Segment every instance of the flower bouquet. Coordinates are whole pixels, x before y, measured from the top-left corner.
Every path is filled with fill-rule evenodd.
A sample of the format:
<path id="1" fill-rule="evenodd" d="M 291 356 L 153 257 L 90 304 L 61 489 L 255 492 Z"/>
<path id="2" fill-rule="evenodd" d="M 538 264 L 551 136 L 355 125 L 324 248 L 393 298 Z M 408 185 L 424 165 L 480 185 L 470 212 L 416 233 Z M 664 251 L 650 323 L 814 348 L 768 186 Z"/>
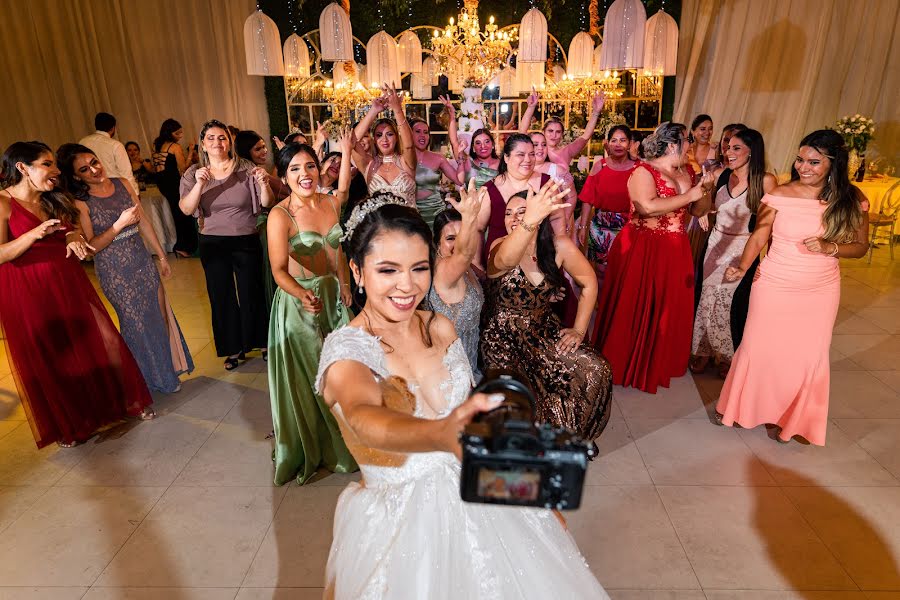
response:
<path id="1" fill-rule="evenodd" d="M 875 125 L 874 120 L 860 115 L 856 114 L 852 116 L 845 116 L 838 120 L 835 129 L 844 139 L 850 153 L 848 160 L 848 170 L 851 177 L 855 177 L 856 181 L 862 181 L 866 171 L 865 154 L 868 143 L 874 136 Z"/>

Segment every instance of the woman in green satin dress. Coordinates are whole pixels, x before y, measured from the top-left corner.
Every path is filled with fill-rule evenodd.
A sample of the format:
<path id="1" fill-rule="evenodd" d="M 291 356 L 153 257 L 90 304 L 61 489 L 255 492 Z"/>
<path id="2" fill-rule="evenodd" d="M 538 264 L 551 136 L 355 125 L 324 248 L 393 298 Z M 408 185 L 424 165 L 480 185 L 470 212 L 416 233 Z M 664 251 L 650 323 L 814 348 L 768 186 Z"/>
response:
<path id="1" fill-rule="evenodd" d="M 408 121 L 412 128 L 414 144 L 417 156 L 417 164 L 415 178 L 417 189 L 416 204 L 420 214 L 431 229 L 435 218 L 439 213 L 446 209 L 447 205 L 440 190 L 440 182 L 443 173 L 451 182 L 457 185 L 462 185 L 462 169 L 455 166 L 443 156 L 430 150 L 430 131 L 427 122 L 419 118 L 413 118 Z"/>
<path id="2" fill-rule="evenodd" d="M 466 182 L 474 177 L 477 189 L 496 177 L 499 173 L 500 159 L 496 151 L 493 137 L 488 129 L 478 129 L 472 136 L 468 150 L 461 146 L 458 134 L 458 124 L 456 118 L 455 108 L 447 96 L 438 96 L 449 116 L 449 139 L 454 156 L 458 157 L 459 168 L 462 172 L 462 181 Z"/>
<path id="3" fill-rule="evenodd" d="M 315 152 L 307 145 L 289 144 L 279 151 L 276 161 L 279 176 L 291 190 L 290 196 L 272 208 L 267 224 L 269 258 L 277 287 L 270 316 L 268 375 L 275 436 L 275 484 L 281 485 L 293 479 L 303 485 L 321 468 L 336 472 L 351 472 L 359 468 L 346 447 L 334 418 L 320 396 L 314 392 L 314 380 L 324 339 L 330 332 L 347 324 L 352 316 L 348 307 L 351 301 L 347 263 L 340 246 L 342 232 L 338 219 L 349 188 L 351 134 L 348 130 L 341 138 L 342 163 L 337 192 L 334 196 L 317 192 L 320 166 Z"/>

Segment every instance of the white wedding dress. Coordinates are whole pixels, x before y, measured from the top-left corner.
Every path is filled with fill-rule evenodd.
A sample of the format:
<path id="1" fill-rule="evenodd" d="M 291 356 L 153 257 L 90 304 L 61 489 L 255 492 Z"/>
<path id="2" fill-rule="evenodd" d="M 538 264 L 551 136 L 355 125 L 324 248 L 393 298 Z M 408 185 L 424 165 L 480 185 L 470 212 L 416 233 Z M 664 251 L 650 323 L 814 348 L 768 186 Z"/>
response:
<path id="1" fill-rule="evenodd" d="M 591 572 L 572 538 L 550 510 L 464 503 L 460 498 L 460 464 L 453 454 L 440 452 L 407 454 L 386 452 L 363 446 L 347 426 L 338 404 L 333 409 L 347 445 L 362 470 L 362 482 L 350 484 L 342 493 L 336 505 L 333 540 L 326 571 L 325 598 L 339 600 L 436 600 L 609 599 Z M 424 418 L 441 418 L 467 398 L 472 386 L 472 373 L 460 340 L 453 341 L 443 361 L 449 375 L 440 386 L 440 394 L 422 394 L 418 386 L 409 385 L 410 397 L 402 379 L 390 375 L 380 341 L 362 329 L 347 326 L 330 334 L 324 343 L 315 387 L 320 393 L 330 364 L 349 359 L 367 365 L 381 385 L 387 406 L 397 405 L 393 399 L 406 397 L 415 403 L 414 415 Z M 447 405 L 436 411 L 423 398 L 443 397 Z"/>

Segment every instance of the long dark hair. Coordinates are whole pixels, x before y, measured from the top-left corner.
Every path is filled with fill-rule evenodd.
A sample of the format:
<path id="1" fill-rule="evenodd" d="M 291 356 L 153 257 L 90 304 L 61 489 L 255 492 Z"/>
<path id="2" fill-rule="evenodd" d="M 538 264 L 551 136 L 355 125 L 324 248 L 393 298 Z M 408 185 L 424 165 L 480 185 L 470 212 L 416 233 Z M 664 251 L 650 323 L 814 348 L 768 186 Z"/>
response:
<path id="1" fill-rule="evenodd" d="M 461 214 L 454 208 L 448 208 L 437 214 L 434 220 L 432 231 L 433 231 L 433 242 L 436 249 L 439 247 L 443 230 L 450 222 L 460 222 L 462 218 Z"/>
<path id="2" fill-rule="evenodd" d="M 61 170 L 61 182 L 65 190 L 78 199 L 85 200 L 90 196 L 89 191 L 89 187 L 85 182 L 78 179 L 75 174 L 74 167 L 74 160 L 80 154 L 88 154 L 96 157 L 94 152 L 89 148 L 80 144 L 74 143 L 67 143 L 59 147 L 56 154 L 58 168 Z"/>
<path id="3" fill-rule="evenodd" d="M 238 157 L 243 158 L 252 162 L 251 152 L 253 148 L 259 141 L 263 139 L 259 134 L 251 130 L 241 130 L 235 137 L 234 141 L 235 151 Z"/>
<path id="4" fill-rule="evenodd" d="M 747 126 L 741 123 L 733 123 L 725 126 L 720 137 L 720 142 L 717 147 L 716 158 L 717 162 L 723 165 L 725 164 L 724 148 L 722 146 L 721 142 L 727 135 L 729 138 L 734 137 L 734 134 L 742 130 L 748 129 Z"/>
<path id="5" fill-rule="evenodd" d="M 389 125 L 395 136 L 395 143 L 393 152 L 399 154 L 401 149 L 401 141 L 397 124 L 393 119 L 383 117 L 376 120 L 371 129 L 372 142 L 375 152 L 376 157 L 382 156 L 381 152 L 375 143 L 375 131 L 382 125 Z"/>
<path id="6" fill-rule="evenodd" d="M 174 119 L 170 118 L 164 120 L 160 128 L 159 134 L 153 142 L 154 152 L 160 152 L 163 144 L 167 142 L 176 142 L 173 136 L 174 132 L 182 128 L 182 125 Z"/>
<path id="7" fill-rule="evenodd" d="M 489 130 L 484 128 L 475 131 L 470 140 L 469 155 L 475 161 L 478 157 L 474 149 L 474 143 L 476 138 L 481 135 L 486 135 L 491 139 L 492 145 L 491 158 L 497 159 L 498 157 L 496 150 L 496 144 Z"/>
<path id="8" fill-rule="evenodd" d="M 306 144 L 292 143 L 288 143 L 277 152 L 275 159 L 275 164 L 278 176 L 284 178 L 290 163 L 296 154 L 303 152 L 310 156 L 316 166 L 317 171 L 321 170 L 319 159 L 314 149 Z"/>
<path id="9" fill-rule="evenodd" d="M 738 138 L 746 145 L 749 151 L 748 168 L 748 183 L 746 204 L 753 214 L 758 211 L 761 199 L 765 193 L 763 185 L 766 172 L 765 147 L 763 136 L 758 131 L 751 129 L 743 129 L 733 133 L 732 138 Z"/>
<path id="10" fill-rule="evenodd" d="M 430 271 L 434 272 L 435 250 L 432 240 L 432 232 L 417 210 L 401 204 L 384 204 L 367 214 L 356 226 L 347 244 L 348 258 L 362 270 L 366 257 L 371 253 L 373 240 L 379 235 L 389 232 L 399 232 L 412 237 L 418 237 L 425 242 L 429 250 L 428 258 Z M 430 328 L 437 314 L 432 312 L 427 321 L 420 322 L 422 338 L 427 348 L 431 348 L 434 344 Z M 363 207 L 368 201 L 390 198 L 402 203 L 402 199 L 388 192 L 378 192 L 359 204 Z M 389 351 L 394 350 L 386 345 Z"/>
<path id="11" fill-rule="evenodd" d="M 533 143 L 529 134 L 520 133 L 516 133 L 509 136 L 504 144 L 503 151 L 498 169 L 498 174 L 505 174 L 508 170 L 507 160 L 515 146 L 516 146 L 522 143 L 526 143 L 533 146 Z"/>
<path id="12" fill-rule="evenodd" d="M 21 182 L 23 175 L 15 165 L 20 162 L 30 165 L 40 159 L 42 155 L 48 153 L 53 157 L 53 153 L 49 146 L 39 141 L 24 142 L 20 141 L 12 144 L 7 148 L 0 159 L 0 189 L 5 189 Z M 49 218 L 58 219 L 62 222 L 72 226 L 79 220 L 79 211 L 69 196 L 60 189 L 40 193 L 40 205 Z"/>
<path id="13" fill-rule="evenodd" d="M 554 241 L 555 234 L 550 221 L 550 217 L 546 217 L 540 224 L 538 231 L 536 242 L 536 247 L 537 265 L 550 285 L 557 288 L 565 287 L 566 283 L 565 279 L 556 262 L 556 251 Z M 528 191 L 526 190 L 515 194 L 509 199 L 518 198 L 527 199 Z"/>
<path id="14" fill-rule="evenodd" d="M 692 121 L 690 129 L 688 133 L 688 142 L 693 144 L 695 140 L 692 133 L 699 125 L 706 121 L 713 123 L 713 119 L 709 115 L 705 114 L 699 114 Z"/>
<path id="15" fill-rule="evenodd" d="M 830 161 L 830 170 L 821 193 L 821 199 L 827 206 L 823 215 L 824 233 L 823 238 L 828 241 L 842 243 L 856 240 L 856 233 L 862 221 L 862 212 L 859 205 L 860 191 L 850 183 L 848 173 L 848 151 L 841 135 L 834 131 L 825 129 L 814 131 L 803 138 L 800 143 L 800 147 L 810 147 L 827 157 Z M 791 181 L 799 181 L 799 174 L 792 164 Z"/>

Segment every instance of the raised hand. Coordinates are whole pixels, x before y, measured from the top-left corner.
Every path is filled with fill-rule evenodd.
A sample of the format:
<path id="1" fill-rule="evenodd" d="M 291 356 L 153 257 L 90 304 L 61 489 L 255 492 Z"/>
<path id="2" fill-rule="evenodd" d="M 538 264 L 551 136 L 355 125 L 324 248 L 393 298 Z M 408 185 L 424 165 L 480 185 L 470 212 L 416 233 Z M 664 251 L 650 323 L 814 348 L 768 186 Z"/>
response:
<path id="1" fill-rule="evenodd" d="M 456 201 L 451 195 L 447 195 L 447 200 L 461 215 L 464 221 L 470 221 L 476 218 L 480 211 L 483 202 L 487 195 L 487 187 L 483 187 L 476 190 L 475 179 L 471 177 L 466 188 L 460 187 L 460 200 Z"/>
<path id="2" fill-rule="evenodd" d="M 527 225 L 534 226 L 540 223 L 551 214 L 558 210 L 568 208 L 572 204 L 565 202 L 558 202 L 562 199 L 566 197 L 568 193 L 568 189 L 564 188 L 556 181 L 551 179 L 535 194 L 533 190 L 529 189 L 526 204 L 525 212 L 522 218 L 522 222 Z"/>
<path id="3" fill-rule="evenodd" d="M 384 83 L 383 89 L 386 99 L 388 107 L 396 114 L 402 113 L 402 106 L 399 95 L 393 85 L 389 86 Z"/>
<path id="4" fill-rule="evenodd" d="M 605 102 L 605 95 L 602 91 L 593 97 L 592 102 L 592 112 L 595 114 L 599 114 L 603 107 Z"/>
<path id="5" fill-rule="evenodd" d="M 537 105 L 538 101 L 538 94 L 534 86 L 532 86 L 532 91 L 529 95 L 527 99 L 527 104 L 529 107 L 533 107 Z"/>
<path id="6" fill-rule="evenodd" d="M 315 142 L 320 145 L 324 143 L 328 139 L 327 128 L 329 121 L 324 122 L 326 123 L 321 123 L 317 121 L 316 123 L 316 127 Z"/>
<path id="7" fill-rule="evenodd" d="M 272 136 L 272 139 L 275 145 L 276 149 L 277 150 L 281 150 L 286 144 L 277 136 Z"/>
<path id="8" fill-rule="evenodd" d="M 456 117 L 455 108 L 450 99 L 449 96 L 439 96 L 438 98 L 441 103 L 445 108 L 447 112 L 450 119 L 455 121 Z"/>
<path id="9" fill-rule="evenodd" d="M 354 129 L 346 127 L 341 130 L 339 140 L 339 146 L 342 153 L 348 155 L 351 153 L 357 142 Z"/>

